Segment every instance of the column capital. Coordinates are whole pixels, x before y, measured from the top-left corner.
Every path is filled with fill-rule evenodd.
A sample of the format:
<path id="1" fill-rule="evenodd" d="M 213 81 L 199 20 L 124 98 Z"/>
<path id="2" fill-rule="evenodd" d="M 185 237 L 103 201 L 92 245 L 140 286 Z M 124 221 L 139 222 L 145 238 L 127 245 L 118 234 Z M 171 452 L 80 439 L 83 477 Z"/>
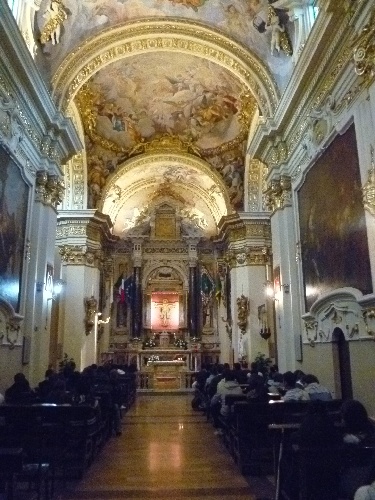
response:
<path id="1" fill-rule="evenodd" d="M 102 251 L 95 249 L 82 246 L 64 245 L 59 247 L 59 253 L 61 257 L 62 261 L 65 265 L 82 265 L 99 268 L 103 262 L 104 256 Z"/>

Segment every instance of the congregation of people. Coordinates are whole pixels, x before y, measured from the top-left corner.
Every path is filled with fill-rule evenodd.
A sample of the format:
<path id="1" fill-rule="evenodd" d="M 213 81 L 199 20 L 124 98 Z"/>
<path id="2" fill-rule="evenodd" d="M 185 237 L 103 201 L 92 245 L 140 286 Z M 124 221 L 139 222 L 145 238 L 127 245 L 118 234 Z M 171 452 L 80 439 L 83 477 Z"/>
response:
<path id="1" fill-rule="evenodd" d="M 14 383 L 6 389 L 4 395 L 0 395 L 0 404 L 23 405 L 43 404 L 58 405 L 86 405 L 99 408 L 100 395 L 105 392 L 109 397 L 109 404 L 112 417 L 112 423 L 113 433 L 117 436 L 121 436 L 121 409 L 125 402 L 123 382 L 132 379 L 135 384 L 136 367 L 124 365 L 119 366 L 109 363 L 103 366 L 91 365 L 87 367 L 81 372 L 77 371 L 74 361 L 70 361 L 58 372 L 51 368 L 46 370 L 44 379 L 34 389 L 30 386 L 29 382 L 23 373 L 16 373 L 14 377 Z"/>
<path id="2" fill-rule="evenodd" d="M 278 498 L 287 498 L 291 500 L 301 498 L 299 488 L 299 477 L 301 465 L 301 455 L 295 452 L 307 449 L 324 451 L 328 465 L 317 464 L 316 471 L 314 463 L 309 464 L 310 488 L 309 498 L 316 500 L 352 499 L 357 500 L 375 500 L 375 426 L 361 402 L 354 400 L 338 401 L 340 418 L 335 421 L 327 411 L 326 402 L 335 402 L 331 391 L 320 383 L 317 376 L 300 371 L 279 373 L 277 366 L 272 366 L 265 370 L 259 369 L 258 363 L 252 363 L 249 370 L 243 369 L 239 363 L 235 363 L 232 370 L 228 364 L 203 366 L 197 376 L 192 404 L 193 409 L 204 411 L 212 422 L 215 435 L 223 435 L 223 430 L 233 418 L 233 406 L 228 406 L 228 395 L 236 395 L 248 404 L 259 403 L 268 403 L 285 404 L 299 402 L 307 404 L 308 409 L 300 423 L 291 425 L 294 430 L 283 436 L 283 455 L 278 467 L 285 497 L 280 494 Z M 346 461 L 342 457 L 352 457 Z"/>

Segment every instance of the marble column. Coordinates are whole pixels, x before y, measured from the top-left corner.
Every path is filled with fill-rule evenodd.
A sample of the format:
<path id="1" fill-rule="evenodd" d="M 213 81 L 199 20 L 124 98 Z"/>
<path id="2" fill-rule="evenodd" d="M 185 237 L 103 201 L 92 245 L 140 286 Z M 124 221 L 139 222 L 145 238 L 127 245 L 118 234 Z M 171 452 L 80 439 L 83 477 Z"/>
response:
<path id="1" fill-rule="evenodd" d="M 200 336 L 199 327 L 199 299 L 200 299 L 198 287 L 198 271 L 197 264 L 198 260 L 197 255 L 197 244 L 199 240 L 196 239 L 188 241 L 189 269 L 189 284 L 188 307 L 188 327 L 190 338 L 198 337 Z"/>
<path id="2" fill-rule="evenodd" d="M 142 249 L 143 239 L 139 238 L 133 240 L 133 275 L 132 298 L 131 334 L 131 337 L 140 338 L 143 332 L 143 323 L 142 316 L 143 304 L 142 279 L 141 273 L 142 271 Z"/>

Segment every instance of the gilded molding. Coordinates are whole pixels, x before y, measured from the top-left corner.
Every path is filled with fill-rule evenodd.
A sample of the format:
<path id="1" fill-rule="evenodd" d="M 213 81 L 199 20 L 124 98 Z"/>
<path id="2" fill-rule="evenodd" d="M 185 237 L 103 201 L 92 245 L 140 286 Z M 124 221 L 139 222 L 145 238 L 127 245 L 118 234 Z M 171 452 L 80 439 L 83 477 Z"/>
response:
<path id="1" fill-rule="evenodd" d="M 270 265 L 271 261 L 271 255 L 267 248 L 263 246 L 246 246 L 241 248 L 237 248 L 234 250 L 228 250 L 224 256 L 224 260 L 230 269 L 247 266 L 261 266 Z"/>
<path id="2" fill-rule="evenodd" d="M 263 190 L 263 176 L 264 164 L 258 160 L 254 159 L 250 162 L 248 169 L 248 211 L 258 212 L 262 210 L 262 204 L 261 193 Z"/>
<path id="3" fill-rule="evenodd" d="M 366 80 L 371 81 L 375 75 L 375 7 L 371 14 L 370 19 L 361 32 L 355 39 L 353 43 L 354 49 L 353 56 L 355 67 L 355 71 L 357 75 L 365 77 Z"/>
<path id="4" fill-rule="evenodd" d="M 59 247 L 59 253 L 61 257 L 62 261 L 65 265 L 85 265 L 91 267 L 99 267 L 103 259 L 102 252 L 98 250 L 94 249 L 89 249 L 83 246 L 64 245 Z"/>
<path id="5" fill-rule="evenodd" d="M 81 236 L 86 236 L 86 227 L 82 225 L 69 225 L 67 226 L 58 226 L 58 227 L 56 231 L 56 238 L 59 239 L 70 237 Z"/>
<path id="6" fill-rule="evenodd" d="M 291 178 L 288 176 L 282 176 L 279 178 L 271 180 L 270 184 L 265 193 L 266 201 L 268 207 L 271 212 L 275 212 L 275 211 L 292 205 L 292 191 Z"/>
<path id="7" fill-rule="evenodd" d="M 374 149 L 371 145 L 371 167 L 368 172 L 368 178 L 366 182 L 362 188 L 364 207 L 372 216 L 375 216 L 375 164 L 374 153 Z"/>
<path id="8" fill-rule="evenodd" d="M 180 153 L 187 153 L 198 156 L 199 158 L 217 156 L 233 149 L 239 146 L 246 140 L 250 123 L 257 109 L 257 104 L 253 96 L 248 92 L 242 92 L 240 96 L 241 106 L 241 110 L 239 114 L 239 122 L 241 125 L 241 129 L 238 135 L 232 140 L 214 148 L 203 149 L 198 147 L 193 140 L 187 141 L 182 141 L 179 137 L 166 134 L 155 138 L 148 142 L 143 139 L 133 147 L 129 148 L 125 148 L 120 146 L 116 143 L 103 137 L 96 133 L 97 123 L 97 114 L 94 110 L 98 97 L 88 85 L 84 84 L 77 93 L 75 102 L 80 112 L 86 133 L 92 142 L 107 150 L 117 154 L 122 154 L 125 160 L 134 156 L 142 154 L 154 154 L 174 151 Z"/>
<path id="9" fill-rule="evenodd" d="M 171 18 L 166 21 L 151 19 L 125 23 L 118 27 L 109 28 L 99 37 L 93 37 L 79 47 L 65 59 L 58 69 L 53 79 L 54 92 L 58 99 L 60 107 L 64 110 L 85 82 L 98 71 L 113 62 L 136 54 L 166 50 L 187 53 L 208 59 L 226 68 L 243 82 L 249 92 L 255 97 L 264 116 L 272 116 L 276 108 L 279 98 L 277 87 L 271 75 L 258 57 L 251 53 L 242 46 L 213 29 L 209 29 L 199 22 L 184 21 L 179 18 Z"/>

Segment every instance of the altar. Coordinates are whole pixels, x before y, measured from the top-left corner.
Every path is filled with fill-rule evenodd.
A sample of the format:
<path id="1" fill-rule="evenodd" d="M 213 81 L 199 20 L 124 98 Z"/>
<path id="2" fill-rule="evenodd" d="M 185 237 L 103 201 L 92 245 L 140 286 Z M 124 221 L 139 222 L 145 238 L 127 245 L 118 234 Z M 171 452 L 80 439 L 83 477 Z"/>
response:
<path id="1" fill-rule="evenodd" d="M 152 374 L 153 385 L 153 389 L 160 390 L 164 390 L 181 389 L 181 376 L 183 372 L 186 372 L 186 362 L 182 360 L 152 360 L 147 362 L 146 370 Z"/>

